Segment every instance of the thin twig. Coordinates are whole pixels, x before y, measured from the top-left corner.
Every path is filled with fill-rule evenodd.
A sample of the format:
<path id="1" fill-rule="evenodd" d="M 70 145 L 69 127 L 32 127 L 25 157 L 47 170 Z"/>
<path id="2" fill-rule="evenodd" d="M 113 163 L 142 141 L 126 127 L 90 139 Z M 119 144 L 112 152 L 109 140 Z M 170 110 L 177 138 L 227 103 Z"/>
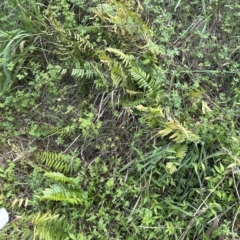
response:
<path id="1" fill-rule="evenodd" d="M 226 176 L 224 176 L 218 184 L 214 187 L 212 191 L 210 191 L 210 192 L 203 201 L 198 208 L 194 214 L 194 216 L 199 215 L 197 214 L 201 211 L 200 210 L 204 204 L 205 204 L 207 200 L 218 186 L 222 183 Z"/>
<path id="2" fill-rule="evenodd" d="M 234 185 L 236 190 L 237 196 L 240 204 L 240 197 L 239 193 L 235 179 L 235 175 L 234 170 L 235 167 L 233 167 L 232 172 Z"/>
<path id="3" fill-rule="evenodd" d="M 231 230 L 233 234 L 234 232 L 234 228 L 237 217 L 240 210 L 240 206 L 239 206 L 237 211 L 235 215 L 233 220 Z M 235 239 L 235 238 L 234 237 L 234 239 Z"/>
<path id="4" fill-rule="evenodd" d="M 66 153 L 73 144 L 78 140 L 81 135 L 78 135 L 71 144 L 67 147 L 63 153 Z"/>

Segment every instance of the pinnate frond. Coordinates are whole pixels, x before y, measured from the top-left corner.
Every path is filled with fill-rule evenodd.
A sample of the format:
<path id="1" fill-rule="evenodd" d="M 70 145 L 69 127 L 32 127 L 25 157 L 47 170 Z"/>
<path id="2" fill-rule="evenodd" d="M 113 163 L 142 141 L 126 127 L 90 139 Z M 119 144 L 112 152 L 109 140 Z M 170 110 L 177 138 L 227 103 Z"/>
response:
<path id="1" fill-rule="evenodd" d="M 41 162 L 46 166 L 53 169 L 53 170 L 63 172 L 70 172 L 71 168 L 70 161 L 71 157 L 68 155 L 59 153 L 51 152 L 45 152 L 47 151 L 41 152 L 39 151 L 34 154 L 36 160 L 37 160 Z"/>
<path id="2" fill-rule="evenodd" d="M 59 240 L 63 239 L 67 239 L 68 235 L 68 232 L 71 231 L 71 227 L 67 220 L 62 216 L 58 214 L 44 213 L 46 214 L 38 213 L 37 214 L 31 217 L 31 220 L 34 228 L 33 235 L 33 239 L 48 240 L 54 240 L 59 239 Z"/>
<path id="3" fill-rule="evenodd" d="M 132 64 L 132 60 L 135 58 L 133 57 L 135 56 L 126 54 L 119 49 L 111 48 L 106 48 L 106 52 L 107 51 L 114 54 L 115 55 L 120 59 L 122 60 L 124 67 L 131 66 Z"/>
<path id="4" fill-rule="evenodd" d="M 186 155 L 188 148 L 188 146 L 186 144 L 183 144 L 179 145 L 176 149 L 176 158 L 184 158 Z"/>
<path id="5" fill-rule="evenodd" d="M 55 185 L 51 185 L 50 188 L 46 188 L 43 192 L 43 196 L 39 196 L 40 200 L 44 200 L 59 201 L 67 202 L 73 204 L 83 204 L 87 199 L 87 192 L 82 191 L 78 189 L 61 184 L 53 184 Z"/>
<path id="6" fill-rule="evenodd" d="M 63 174 L 59 172 L 46 172 L 44 175 L 49 178 L 55 180 L 56 182 L 69 183 L 74 185 L 78 184 L 78 180 L 79 179 L 75 178 L 68 177 Z"/>
<path id="7" fill-rule="evenodd" d="M 159 135 L 164 136 L 171 134 L 169 138 L 176 142 L 177 143 L 181 143 L 187 141 L 193 142 L 197 142 L 201 140 L 200 139 L 197 135 L 193 134 L 190 130 L 186 129 L 182 124 L 175 119 L 176 120 L 171 120 L 166 123 L 165 124 L 166 127 L 158 132 Z"/>

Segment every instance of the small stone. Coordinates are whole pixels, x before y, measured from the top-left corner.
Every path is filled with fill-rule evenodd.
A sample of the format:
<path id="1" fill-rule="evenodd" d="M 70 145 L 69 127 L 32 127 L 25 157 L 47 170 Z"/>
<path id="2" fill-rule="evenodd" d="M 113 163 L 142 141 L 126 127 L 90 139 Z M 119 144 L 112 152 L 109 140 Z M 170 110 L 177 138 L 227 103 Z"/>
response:
<path id="1" fill-rule="evenodd" d="M 6 224 L 9 220 L 9 215 L 5 208 L 1 208 L 0 211 L 0 230 L 3 229 Z"/>

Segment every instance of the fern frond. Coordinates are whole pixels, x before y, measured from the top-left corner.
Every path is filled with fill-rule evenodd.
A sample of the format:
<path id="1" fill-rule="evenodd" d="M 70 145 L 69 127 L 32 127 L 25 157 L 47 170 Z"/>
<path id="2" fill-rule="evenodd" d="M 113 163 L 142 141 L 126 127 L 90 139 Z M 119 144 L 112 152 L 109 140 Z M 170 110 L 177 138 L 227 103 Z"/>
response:
<path id="1" fill-rule="evenodd" d="M 112 0 L 107 2 L 110 2 L 108 3 L 104 3 L 98 4 L 94 9 L 93 7 L 93 12 L 104 22 L 109 24 L 109 23 L 113 25 L 112 30 L 115 34 L 126 36 L 127 35 L 132 37 L 135 33 L 137 37 L 139 33 L 146 32 L 146 25 L 142 19 L 140 14 L 137 13 L 131 9 L 132 7 L 131 1 L 129 1 L 121 2 Z M 145 35 L 147 34 L 142 34 Z"/>
<path id="2" fill-rule="evenodd" d="M 164 129 L 159 131 L 158 134 L 160 134 L 162 136 L 166 136 L 172 132 L 174 130 L 172 128 L 166 127 L 168 128 L 164 128 Z"/>
<path id="3" fill-rule="evenodd" d="M 141 96 L 139 96 L 136 98 L 132 100 L 129 100 L 129 98 L 123 98 L 121 101 L 122 106 L 125 107 L 130 108 L 128 107 L 133 108 L 134 108 L 139 105 L 144 104 L 146 104 L 146 99 L 142 93 L 141 92 Z"/>
<path id="4" fill-rule="evenodd" d="M 176 158 L 184 158 L 186 155 L 188 148 L 188 146 L 186 144 L 183 144 L 179 145 L 176 149 Z"/>
<path id="5" fill-rule="evenodd" d="M 74 77 L 78 77 L 86 79 L 91 79 L 96 76 L 99 75 L 94 68 L 92 64 L 93 63 L 85 62 L 82 66 L 78 61 L 74 61 L 75 66 L 72 69 L 68 68 L 63 68 L 58 65 L 55 66 L 55 67 L 58 72 L 59 73 L 63 75 L 67 73 L 68 72 L 70 72 L 71 76 Z"/>
<path id="6" fill-rule="evenodd" d="M 69 183 L 74 185 L 78 184 L 78 180 L 75 178 L 68 177 L 61 173 L 57 172 L 46 172 L 44 175 L 49 178 L 55 180 L 56 182 Z"/>
<path id="7" fill-rule="evenodd" d="M 161 117 L 165 117 L 163 113 L 163 108 L 160 106 L 152 108 L 154 107 L 146 107 L 140 104 L 136 106 L 135 106 L 137 110 L 141 111 L 142 112 L 150 113 L 155 116 L 159 116 L 160 115 Z"/>
<path id="8" fill-rule="evenodd" d="M 10 225 L 5 228 L 8 231 L 6 235 L 2 230 L 0 235 L 2 239 L 16 239 L 27 240 L 31 239 L 36 240 L 64 240 L 69 239 L 69 233 L 73 232 L 73 227 L 65 217 L 58 214 L 53 214 L 49 212 L 43 214 L 39 212 L 34 214 L 29 215 L 29 211 L 28 213 L 18 216 L 17 221 Z M 9 236 L 9 231 L 11 233 Z"/>
<path id="9" fill-rule="evenodd" d="M 100 77 L 99 78 L 94 80 L 94 82 L 97 88 L 104 87 L 108 90 L 107 91 L 108 93 L 109 84 L 106 78 L 101 70 L 97 64 L 92 64 L 92 66 L 94 69 L 96 73 L 96 76 Z"/>
<path id="10" fill-rule="evenodd" d="M 92 50 L 93 48 L 94 50 L 94 45 L 88 40 L 88 36 L 80 36 L 80 34 L 79 34 L 74 31 L 72 31 L 68 30 L 69 36 L 73 36 L 73 37 L 77 42 L 78 48 L 81 48 L 85 50 L 88 49 Z"/>
<path id="11" fill-rule="evenodd" d="M 71 133 L 71 131 L 68 127 L 64 128 L 60 128 L 55 126 L 45 124 L 39 127 L 41 129 L 41 133 L 45 136 L 54 135 L 58 135 L 62 137 L 69 137 Z"/>
<path id="12" fill-rule="evenodd" d="M 134 81 L 138 83 L 139 88 L 144 88 L 144 89 L 149 91 L 149 93 L 152 93 L 154 91 L 150 85 L 149 85 L 148 81 L 150 77 L 150 74 L 148 74 L 141 69 L 135 67 L 130 70 L 130 73 Z"/>
<path id="13" fill-rule="evenodd" d="M 200 141 L 200 138 L 187 129 L 179 122 L 175 119 L 176 120 L 170 120 L 169 122 L 165 123 L 166 127 L 158 132 L 158 134 L 162 136 L 166 136 L 172 133 L 172 134 L 169 138 L 171 139 L 177 143 L 181 143 L 185 141 L 196 142 Z"/>
<path id="14" fill-rule="evenodd" d="M 64 55 L 69 54 L 69 50 L 75 50 L 73 49 L 84 50 L 90 50 L 94 49 L 94 45 L 88 40 L 88 36 L 82 36 L 78 33 L 75 31 L 66 30 L 64 29 L 60 26 L 55 25 L 53 21 L 52 23 L 51 23 L 56 30 L 57 34 L 56 36 L 56 40 L 54 43 L 54 44 L 57 48 L 56 52 L 57 51 L 60 54 Z M 68 52 L 65 51 L 68 50 Z"/>
<path id="15" fill-rule="evenodd" d="M 96 75 L 95 71 L 82 68 L 75 68 L 71 70 L 71 76 L 75 77 L 79 77 L 87 79 L 91 79 L 92 78 Z"/>
<path id="16" fill-rule="evenodd" d="M 65 173 L 70 172 L 71 168 L 70 162 L 71 156 L 53 152 L 48 152 L 44 151 L 46 152 L 36 152 L 34 155 L 36 160 L 37 160 L 43 163 L 44 165 L 57 171 L 63 172 Z"/>
<path id="17" fill-rule="evenodd" d="M 39 213 L 34 216 L 30 217 L 32 218 L 31 220 L 34 228 L 33 233 L 34 234 L 33 239 L 46 240 L 61 240 L 68 239 L 68 232 L 72 231 L 71 230 L 71 226 L 67 220 L 62 216 L 58 214 L 44 213 L 46 214 L 44 214 Z"/>
<path id="18" fill-rule="evenodd" d="M 124 53 L 119 49 L 111 48 L 106 48 L 106 52 L 107 51 L 114 54 L 120 59 L 122 60 L 123 64 L 125 67 L 133 65 L 132 64 L 132 60 L 133 62 L 134 57 L 133 55 L 129 55 Z"/>
<path id="19" fill-rule="evenodd" d="M 104 63 L 106 63 L 109 67 L 110 60 L 111 60 L 109 56 L 107 55 L 105 51 L 99 51 L 98 54 L 98 56 L 101 62 Z"/>
<path id="20" fill-rule="evenodd" d="M 50 187 L 51 188 L 46 188 L 43 192 L 43 196 L 39 197 L 41 201 L 42 200 L 60 201 L 67 202 L 73 204 L 81 204 L 85 203 L 88 197 L 87 192 L 82 191 L 78 189 L 66 186 L 66 185 L 59 184 L 55 184 Z"/>
<path id="21" fill-rule="evenodd" d="M 111 59 L 110 57 L 106 55 L 105 51 L 100 51 L 98 55 L 99 58 L 101 62 L 107 65 L 110 71 L 112 81 L 114 86 L 119 86 L 120 83 L 126 80 L 127 76 L 125 72 L 124 68 L 121 62 L 115 59 Z"/>
<path id="22" fill-rule="evenodd" d="M 165 167 L 167 172 L 171 174 L 172 174 L 177 171 L 177 166 L 180 164 L 176 162 L 167 162 Z"/>
<path id="23" fill-rule="evenodd" d="M 120 82 L 124 81 L 126 79 L 126 75 L 125 74 L 122 66 L 120 62 L 114 60 L 111 62 L 111 66 L 110 68 L 111 72 L 111 76 L 114 86 L 119 86 Z"/>

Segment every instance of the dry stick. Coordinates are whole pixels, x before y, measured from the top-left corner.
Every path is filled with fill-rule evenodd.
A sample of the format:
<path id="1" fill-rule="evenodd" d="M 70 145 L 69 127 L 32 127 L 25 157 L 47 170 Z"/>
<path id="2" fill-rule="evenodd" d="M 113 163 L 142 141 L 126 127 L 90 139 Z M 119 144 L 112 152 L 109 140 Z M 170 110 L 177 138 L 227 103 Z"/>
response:
<path id="1" fill-rule="evenodd" d="M 194 222 L 196 220 L 198 216 L 205 212 L 205 211 L 210 207 L 206 208 L 206 210 L 199 211 L 199 214 L 193 217 L 189 223 L 186 229 L 181 235 L 179 239 L 180 240 L 184 240 L 188 230 L 190 229 Z"/>
<path id="2" fill-rule="evenodd" d="M 187 232 L 191 227 L 198 216 L 206 211 L 207 210 L 201 210 L 200 212 L 200 210 L 204 204 L 206 204 L 207 199 L 211 196 L 212 192 L 222 183 L 225 178 L 225 175 L 221 180 L 214 188 L 207 196 L 200 205 L 194 214 L 193 220 L 192 218 L 186 229 L 182 234 L 179 239 L 180 240 L 184 240 L 185 236 L 187 233 Z"/>
<path id="3" fill-rule="evenodd" d="M 164 229 L 167 227 L 155 227 L 143 226 L 142 225 L 138 226 L 139 228 L 150 229 Z"/>
<path id="4" fill-rule="evenodd" d="M 105 96 L 103 95 L 101 99 L 98 111 L 97 118 L 96 120 L 99 120 L 105 111 L 106 107 L 104 108 L 103 109 L 102 111 L 102 106 L 106 105 L 103 103 L 105 99 L 108 99 L 110 97 L 108 96 L 104 99 Z"/>
<path id="5" fill-rule="evenodd" d="M 40 38 L 40 42 L 42 49 L 43 54 L 45 59 L 47 63 L 48 66 L 49 64 L 49 63 L 45 53 L 43 49 L 44 49 L 43 46 L 43 45 L 41 37 Z"/>
<path id="6" fill-rule="evenodd" d="M 127 171 L 126 175 L 124 179 L 124 185 L 126 183 L 129 173 L 129 172 L 128 168 Z"/>
<path id="7" fill-rule="evenodd" d="M 235 215 L 233 220 L 231 230 L 233 234 L 234 232 L 234 227 L 237 217 L 238 214 L 240 210 L 240 206 L 239 206 L 237 211 Z M 234 239 L 235 239 L 235 238 L 234 237 Z"/>
<path id="8" fill-rule="evenodd" d="M 224 176 L 219 183 L 215 186 L 213 190 L 211 191 L 210 192 L 204 200 L 200 205 L 194 214 L 194 216 L 196 216 L 200 210 L 203 205 L 204 204 L 205 204 L 207 200 L 211 195 L 214 190 L 223 182 L 223 179 L 224 181 L 226 176 Z"/>
<path id="9" fill-rule="evenodd" d="M 62 152 L 63 154 L 67 152 L 70 148 L 78 139 L 81 135 L 78 135 L 70 145 L 66 148 L 64 152 Z"/>
<path id="10" fill-rule="evenodd" d="M 142 195 L 142 191 L 138 198 L 131 212 L 129 217 L 128 218 L 128 222 L 131 220 L 132 216 L 134 213 L 137 207 Z"/>
<path id="11" fill-rule="evenodd" d="M 240 196 L 238 191 L 237 186 L 235 179 L 235 176 L 234 169 L 232 169 L 233 180 L 236 191 L 238 197 L 239 203 L 240 201 Z"/>
<path id="12" fill-rule="evenodd" d="M 218 215 L 206 223 L 209 224 L 210 224 L 210 223 L 215 221 L 215 220 L 219 219 L 225 214 L 232 208 L 238 204 L 236 203 L 234 204 L 228 208 L 227 209 L 227 210 Z"/>

